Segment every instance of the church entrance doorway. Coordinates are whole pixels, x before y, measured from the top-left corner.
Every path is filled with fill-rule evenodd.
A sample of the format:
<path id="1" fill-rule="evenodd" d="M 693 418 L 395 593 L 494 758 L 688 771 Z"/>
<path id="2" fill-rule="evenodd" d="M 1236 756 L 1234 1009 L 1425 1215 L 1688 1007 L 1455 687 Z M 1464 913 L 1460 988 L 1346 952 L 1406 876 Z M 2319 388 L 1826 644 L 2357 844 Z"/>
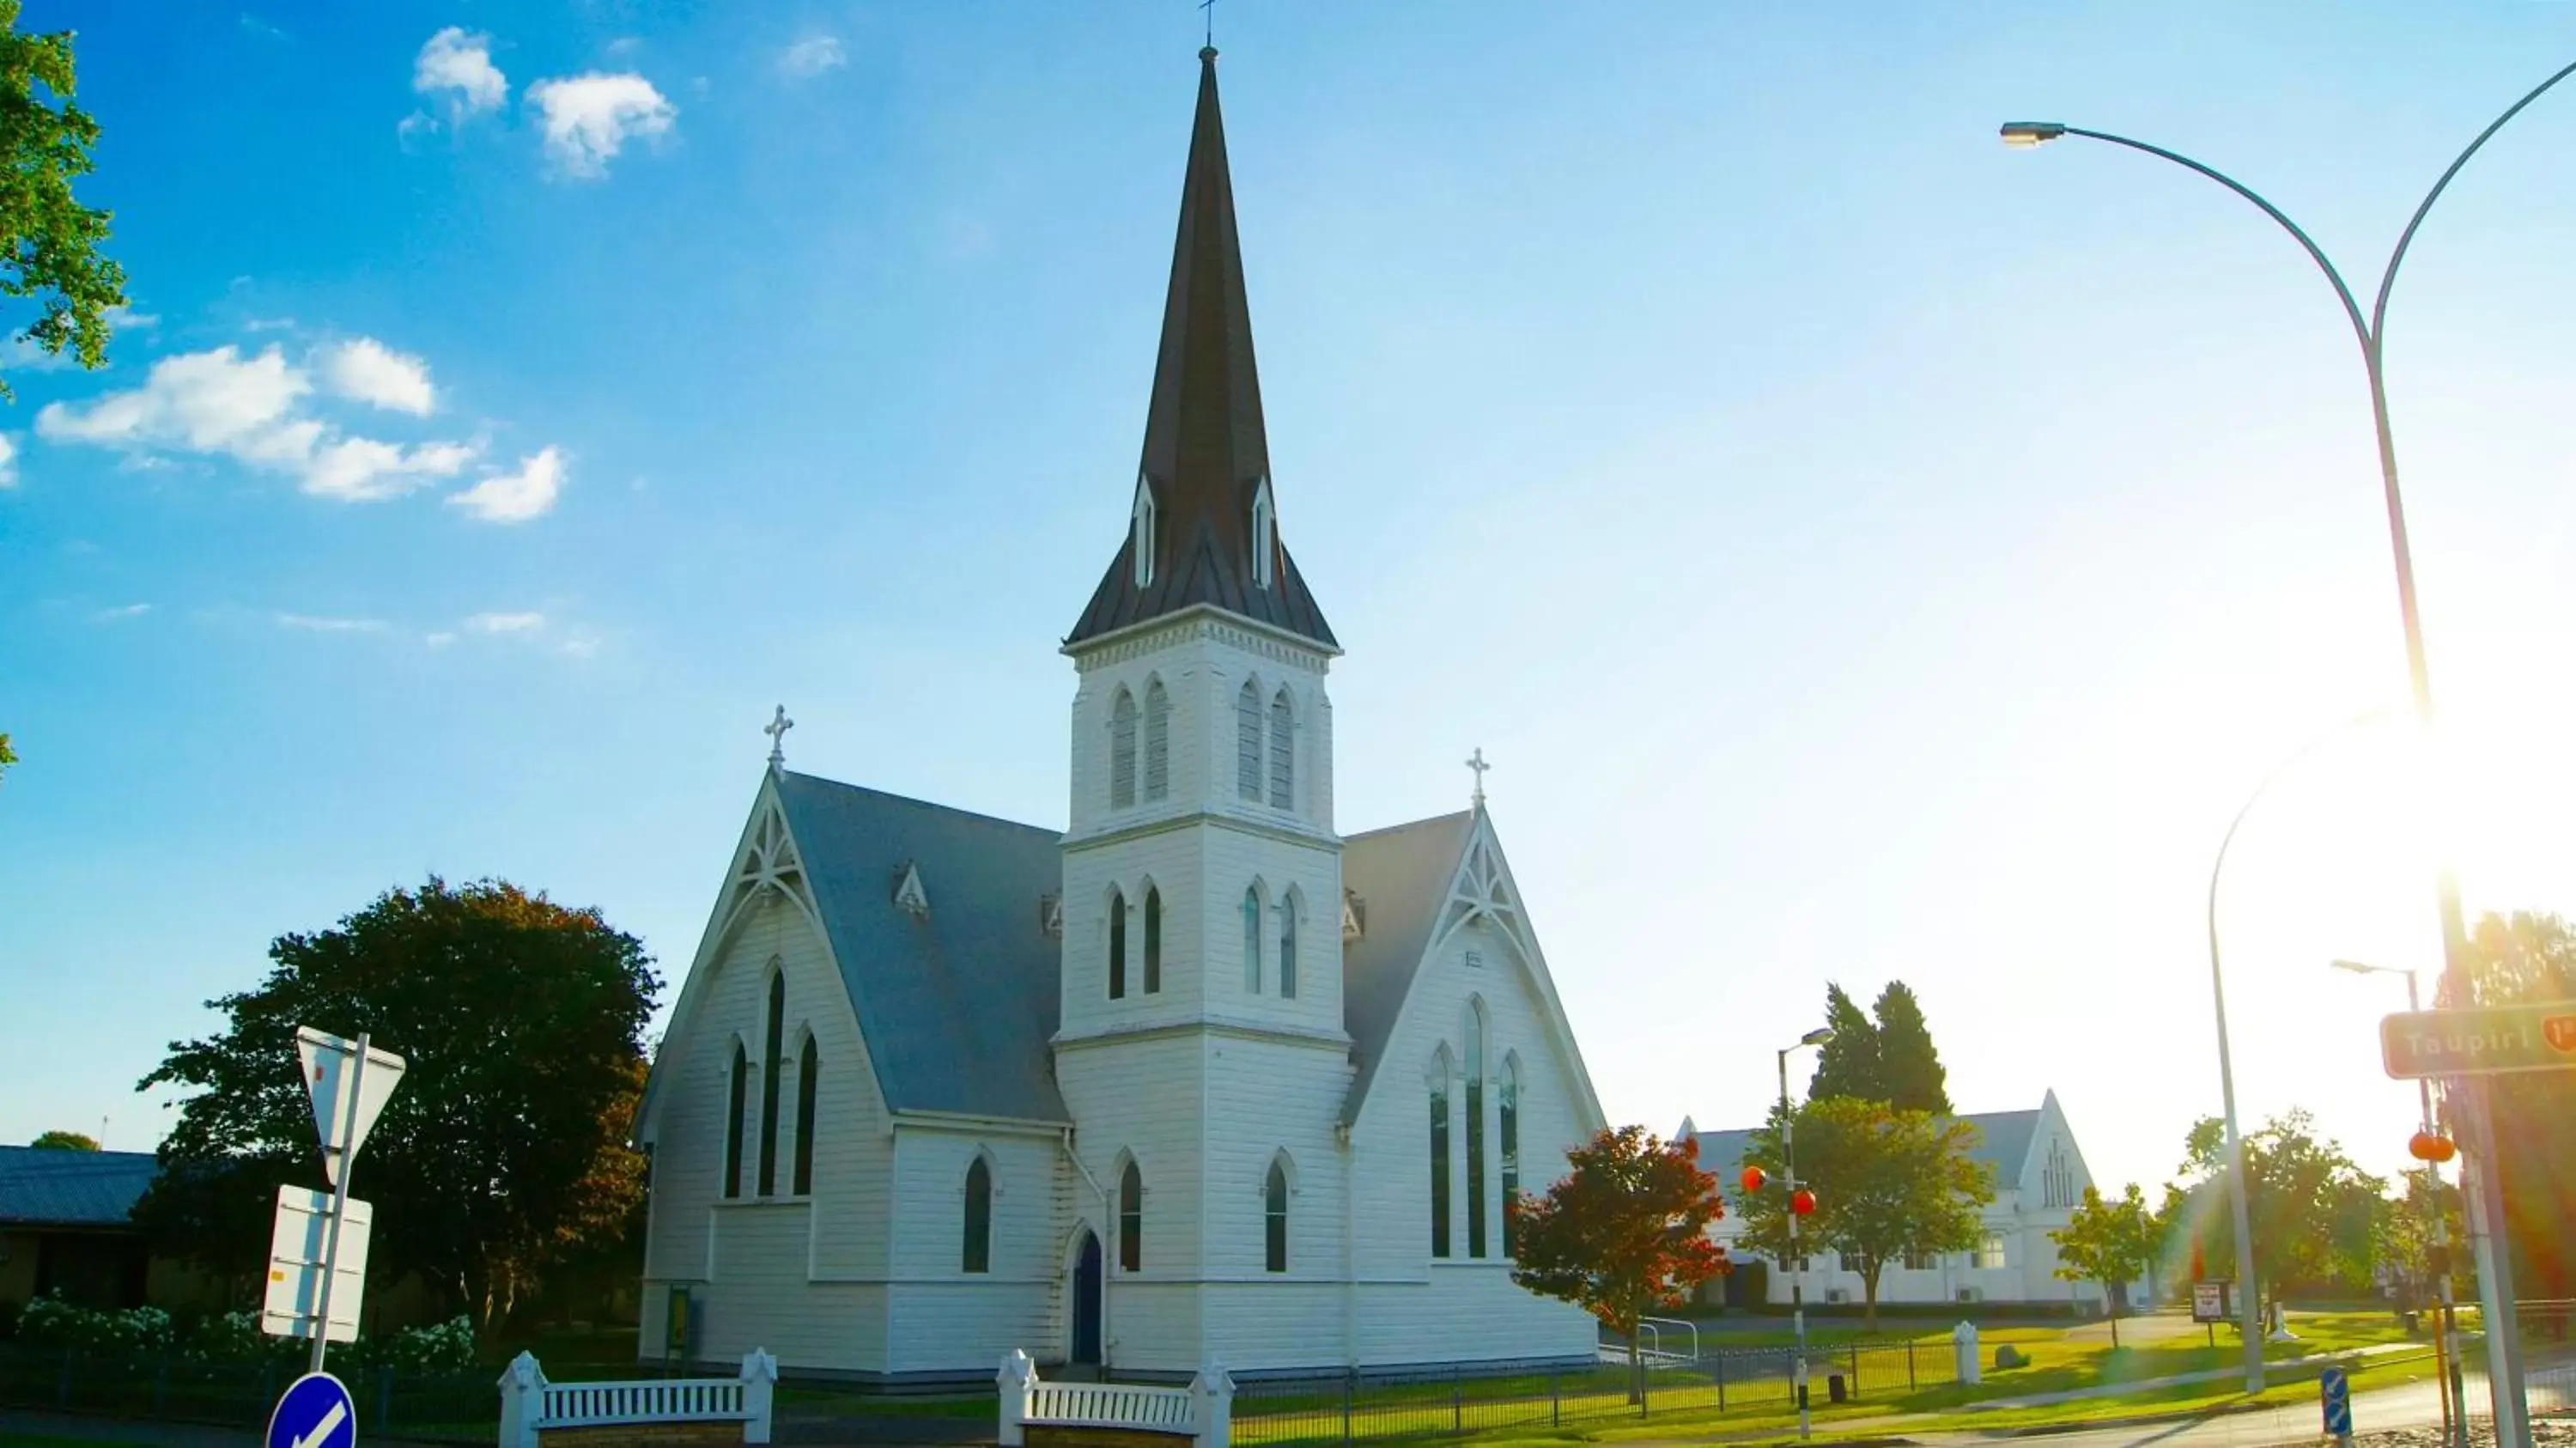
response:
<path id="1" fill-rule="evenodd" d="M 1073 1274 L 1073 1325 L 1070 1361 L 1077 1364 L 1098 1365 L 1102 1360 L 1103 1254 L 1098 1238 L 1085 1228 L 1077 1249 Z"/>

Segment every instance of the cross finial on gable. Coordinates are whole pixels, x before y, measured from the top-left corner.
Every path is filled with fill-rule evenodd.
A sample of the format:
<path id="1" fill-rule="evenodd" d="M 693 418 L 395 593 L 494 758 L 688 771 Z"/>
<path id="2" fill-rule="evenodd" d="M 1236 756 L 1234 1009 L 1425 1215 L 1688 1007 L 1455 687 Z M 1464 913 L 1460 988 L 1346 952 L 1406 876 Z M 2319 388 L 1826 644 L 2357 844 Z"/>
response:
<path id="1" fill-rule="evenodd" d="M 1492 767 L 1483 757 L 1479 746 L 1464 763 L 1474 772 L 1475 783 L 1472 796 L 1472 805 L 1481 811 L 1487 801 L 1483 783 L 1484 776 Z"/>
<path id="2" fill-rule="evenodd" d="M 773 740 L 767 763 L 774 770 L 783 767 L 783 739 L 786 732 L 794 726 L 794 721 L 787 716 L 782 705 L 776 707 L 773 720 L 761 731 Z"/>

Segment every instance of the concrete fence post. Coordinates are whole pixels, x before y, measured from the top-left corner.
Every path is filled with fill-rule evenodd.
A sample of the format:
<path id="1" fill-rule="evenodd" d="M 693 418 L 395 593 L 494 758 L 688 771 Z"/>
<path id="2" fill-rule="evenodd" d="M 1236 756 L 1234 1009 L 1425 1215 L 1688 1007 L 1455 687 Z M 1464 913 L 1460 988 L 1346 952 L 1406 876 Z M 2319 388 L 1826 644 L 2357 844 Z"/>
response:
<path id="1" fill-rule="evenodd" d="M 771 1442 L 774 1391 L 779 1371 L 775 1357 L 764 1349 L 756 1348 L 743 1357 L 740 1372 L 746 1416 L 743 1441 L 748 1444 L 765 1444 Z"/>
<path id="2" fill-rule="evenodd" d="M 522 1351 L 507 1366 L 498 1381 L 500 1400 L 498 1448 L 538 1448 L 538 1430 L 543 1410 L 543 1396 L 547 1382 L 537 1359 L 531 1352 Z"/>
<path id="3" fill-rule="evenodd" d="M 1980 1383 L 1982 1379 L 1978 1330 L 1973 1322 L 1961 1321 L 1954 1329 L 1952 1334 L 1954 1349 L 1954 1372 L 1957 1383 L 1973 1385 Z"/>
<path id="4" fill-rule="evenodd" d="M 1031 1413 L 1033 1392 L 1037 1380 L 1033 1361 L 1024 1350 L 1014 1348 L 1003 1355 L 996 1380 L 999 1402 L 998 1444 L 1003 1448 L 1021 1448 L 1025 1441 L 1024 1426 Z"/>
<path id="5" fill-rule="evenodd" d="M 1191 1384 L 1194 1427 L 1194 1448 L 1228 1448 L 1230 1440 L 1231 1412 L 1234 1384 L 1220 1362 L 1211 1359 L 1198 1371 Z"/>

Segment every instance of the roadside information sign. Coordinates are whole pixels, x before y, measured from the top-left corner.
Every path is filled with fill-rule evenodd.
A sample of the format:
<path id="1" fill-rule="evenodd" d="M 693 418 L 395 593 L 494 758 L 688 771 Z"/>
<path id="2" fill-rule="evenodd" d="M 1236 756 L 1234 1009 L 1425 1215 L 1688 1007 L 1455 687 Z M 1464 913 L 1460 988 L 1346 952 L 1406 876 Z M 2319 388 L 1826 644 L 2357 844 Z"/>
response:
<path id="1" fill-rule="evenodd" d="M 271 1335 L 311 1338 L 313 1322 L 320 1316 L 332 1203 L 330 1193 L 281 1186 L 276 1207 L 262 1318 L 262 1330 Z M 354 1341 L 362 1302 L 372 1211 L 367 1202 L 350 1198 L 340 1228 L 334 1287 L 329 1300 L 328 1342 Z"/>
<path id="2" fill-rule="evenodd" d="M 345 1385 L 327 1373 L 311 1373 L 290 1384 L 275 1406 L 265 1438 L 265 1448 L 356 1448 L 354 1404 Z"/>
<path id="3" fill-rule="evenodd" d="M 2384 1017 L 2380 1028 L 2385 1072 L 2397 1080 L 2576 1068 L 2576 1001 L 2543 1004 L 2399 1013 Z"/>
<path id="4" fill-rule="evenodd" d="M 2232 1280 L 2220 1279 L 2192 1283 L 2192 1321 L 2201 1324 L 2216 1324 L 2231 1320 Z"/>
<path id="5" fill-rule="evenodd" d="M 296 1046 L 322 1145 L 326 1180 L 337 1186 L 343 1162 L 355 1157 L 407 1066 L 402 1056 L 379 1048 L 365 1047 L 365 1070 L 352 1070 L 363 1044 L 299 1026 Z M 356 1077 L 356 1101 L 349 1100 L 352 1077 Z"/>
<path id="6" fill-rule="evenodd" d="M 2347 1372 L 2342 1368 L 2328 1367 L 2321 1371 L 2319 1381 L 2324 1433 L 2342 1443 L 2349 1444 L 2353 1432 Z"/>

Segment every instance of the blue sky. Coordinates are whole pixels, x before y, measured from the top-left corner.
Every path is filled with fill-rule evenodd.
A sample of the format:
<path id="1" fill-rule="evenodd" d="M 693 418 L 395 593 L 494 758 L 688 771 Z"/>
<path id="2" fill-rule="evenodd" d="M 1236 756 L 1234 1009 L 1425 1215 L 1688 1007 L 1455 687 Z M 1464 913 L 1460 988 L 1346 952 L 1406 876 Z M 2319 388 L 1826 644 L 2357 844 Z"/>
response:
<path id="1" fill-rule="evenodd" d="M 2576 49 L 2568 6 L 1799 7 L 1240 3 L 1218 16 L 1227 117 L 1284 532 L 1349 652 L 1335 669 L 1340 823 L 1352 831 L 1459 807 L 1480 745 L 1500 826 L 1612 1117 L 1740 1125 L 1763 1109 L 1776 1045 L 1812 1024 L 1828 977 L 1868 994 L 1899 976 L 1922 994 L 1964 1110 L 2065 1099 L 2099 1176 L 2162 1181 L 2216 1090 L 2201 912 L 2211 850 L 2249 788 L 2301 742 L 2404 689 L 2359 363 L 2327 290 L 2257 213 L 2185 173 L 2097 145 L 2007 153 L 1997 122 L 2051 117 L 2156 139 L 2262 186 L 2365 277 L 2455 148 Z M 135 304 L 103 374 L 11 366 L 11 484 L 0 491 L 0 720 L 26 758 L 0 790 L 0 1141 L 108 1120 L 111 1145 L 147 1147 L 168 1117 L 131 1084 L 261 970 L 273 935 L 324 926 L 394 883 L 497 874 L 593 905 L 684 969 L 784 701 L 798 768 L 1040 823 L 1063 821 L 1069 666 L 1055 653 L 1123 527 L 1186 143 L 1199 15 L 1188 4 L 661 6 L 30 4 L 31 27 L 80 23 L 81 99 L 107 130 L 86 196 L 112 209 Z M 2565 736 L 2576 425 L 2562 340 L 2576 323 L 2576 89 L 2538 104 L 2466 172 L 2422 235 L 2393 309 L 2389 373 L 2473 904 L 2576 907 Z M 2358 729 L 2288 776 L 2240 838 L 2222 913 L 2248 1115 L 2305 1103 L 2372 1163 L 2399 1162 L 2413 1096 L 2378 1076 L 2370 1024 L 2395 987 L 2327 974 L 2331 955 L 2431 962 L 2426 840 L 2401 733 Z"/>

